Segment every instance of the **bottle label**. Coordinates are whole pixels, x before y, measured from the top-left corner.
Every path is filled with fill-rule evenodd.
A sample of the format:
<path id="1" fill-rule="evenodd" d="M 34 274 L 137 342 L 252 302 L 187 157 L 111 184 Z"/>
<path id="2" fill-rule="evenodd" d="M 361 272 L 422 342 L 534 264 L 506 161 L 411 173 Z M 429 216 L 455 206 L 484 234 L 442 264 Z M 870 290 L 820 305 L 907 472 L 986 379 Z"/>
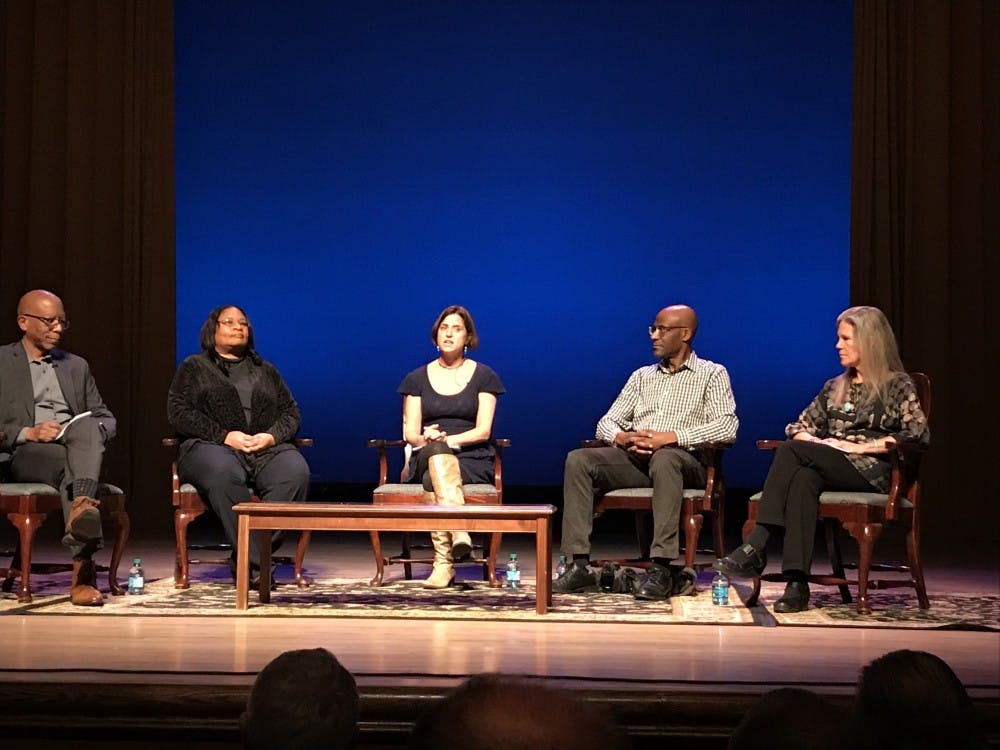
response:
<path id="1" fill-rule="evenodd" d="M 713 604 L 720 605 L 724 605 L 728 604 L 728 585 L 725 584 L 713 583 L 712 590 L 712 594 Z"/>

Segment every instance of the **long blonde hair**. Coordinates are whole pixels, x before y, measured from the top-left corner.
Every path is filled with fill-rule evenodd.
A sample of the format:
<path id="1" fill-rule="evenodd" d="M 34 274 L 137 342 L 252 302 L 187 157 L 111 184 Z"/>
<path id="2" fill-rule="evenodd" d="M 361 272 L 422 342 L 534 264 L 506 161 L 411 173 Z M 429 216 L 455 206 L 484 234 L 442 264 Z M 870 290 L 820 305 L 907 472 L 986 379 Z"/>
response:
<path id="1" fill-rule="evenodd" d="M 855 339 L 864 369 L 864 382 L 869 386 L 867 398 L 877 398 L 884 403 L 888 384 L 895 374 L 904 371 L 898 351 L 897 342 L 889 321 L 880 309 L 870 306 L 855 306 L 844 311 L 837 317 L 837 324 L 846 323 L 853 327 Z M 856 368 L 848 367 L 837 379 L 833 392 L 834 402 L 845 402 L 852 381 L 856 375 Z"/>

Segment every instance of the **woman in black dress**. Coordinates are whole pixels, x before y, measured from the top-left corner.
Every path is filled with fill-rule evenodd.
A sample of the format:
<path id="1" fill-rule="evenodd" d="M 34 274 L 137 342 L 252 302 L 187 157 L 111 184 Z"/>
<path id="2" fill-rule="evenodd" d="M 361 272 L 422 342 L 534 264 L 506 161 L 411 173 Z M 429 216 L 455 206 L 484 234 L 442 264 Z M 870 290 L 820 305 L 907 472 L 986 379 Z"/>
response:
<path id="1" fill-rule="evenodd" d="M 403 438 L 413 449 L 411 477 L 423 483 L 425 502 L 446 505 L 464 505 L 463 483 L 492 483 L 494 450 L 489 442 L 498 396 L 506 391 L 498 376 L 487 366 L 466 357 L 467 350 L 478 348 L 478 338 L 472 316 L 464 307 L 453 305 L 442 310 L 431 330 L 431 339 L 438 349 L 439 357 L 406 375 L 397 390 L 403 397 Z M 445 588 L 455 580 L 453 562 L 468 557 L 471 552 L 470 535 L 465 531 L 431 533 L 435 553 L 432 572 L 424 584 L 426 588 Z"/>

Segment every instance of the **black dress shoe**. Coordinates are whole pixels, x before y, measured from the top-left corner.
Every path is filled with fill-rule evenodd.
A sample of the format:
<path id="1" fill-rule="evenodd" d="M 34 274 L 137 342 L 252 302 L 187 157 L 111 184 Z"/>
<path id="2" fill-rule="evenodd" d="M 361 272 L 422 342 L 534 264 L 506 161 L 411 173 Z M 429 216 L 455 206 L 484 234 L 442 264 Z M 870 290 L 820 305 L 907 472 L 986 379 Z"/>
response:
<path id="1" fill-rule="evenodd" d="M 654 563 L 650 567 L 646 578 L 634 595 L 637 600 L 657 601 L 669 599 L 674 590 L 674 573 L 668 568 Z"/>
<path id="2" fill-rule="evenodd" d="M 780 613 L 793 613 L 803 611 L 807 609 L 810 596 L 809 586 L 806 582 L 796 581 L 791 581 L 787 583 L 784 594 L 773 604 L 773 611 Z"/>
<path id="3" fill-rule="evenodd" d="M 759 551 L 748 544 L 744 544 L 725 557 L 717 560 L 714 564 L 713 568 L 729 577 L 742 578 L 752 578 L 759 577 L 763 572 L 767 564 L 766 550 Z"/>
<path id="4" fill-rule="evenodd" d="M 566 569 L 552 584 L 552 592 L 557 593 L 587 593 L 597 591 L 598 582 L 596 574 L 586 567 L 571 563 Z"/>

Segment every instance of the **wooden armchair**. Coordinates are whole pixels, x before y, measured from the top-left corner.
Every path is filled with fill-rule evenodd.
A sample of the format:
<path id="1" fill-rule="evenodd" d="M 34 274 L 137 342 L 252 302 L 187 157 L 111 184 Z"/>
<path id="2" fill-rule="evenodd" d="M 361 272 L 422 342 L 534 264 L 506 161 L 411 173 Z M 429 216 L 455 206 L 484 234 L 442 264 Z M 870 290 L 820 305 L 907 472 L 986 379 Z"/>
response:
<path id="1" fill-rule="evenodd" d="M 0 510 L 18 530 L 18 542 L 9 567 L 0 567 L 0 574 L 3 578 L 0 588 L 5 592 L 13 591 L 14 579 L 20 577 L 18 603 L 31 603 L 30 574 L 50 574 L 72 570 L 72 563 L 32 563 L 33 541 L 36 531 L 50 512 L 58 511 L 62 521 L 62 506 L 58 488 L 40 483 L 0 483 Z M 124 591 L 118 582 L 117 571 L 130 530 L 130 521 L 126 508 L 126 497 L 121 489 L 113 485 L 101 483 L 98 489 L 99 509 L 105 530 L 113 531 L 114 539 L 109 567 L 98 566 L 98 571 L 107 571 L 110 591 L 114 595 L 122 595 Z"/>
<path id="2" fill-rule="evenodd" d="M 176 551 L 174 581 L 175 588 L 182 589 L 189 588 L 189 568 L 191 564 L 210 564 L 223 565 L 228 564 L 230 557 L 202 559 L 190 557 L 189 551 L 224 551 L 233 549 L 228 543 L 223 543 L 208 545 L 189 545 L 187 535 L 188 525 L 210 508 L 192 484 L 180 482 L 177 467 L 176 458 L 171 464 L 171 498 L 174 509 L 174 523 Z M 300 536 L 294 559 L 294 573 L 296 584 L 301 588 L 308 587 L 311 583 L 302 573 L 302 568 L 311 533 L 305 530 Z M 163 438 L 160 445 L 176 450 L 180 443 L 178 438 Z M 298 447 L 310 447 L 314 444 L 312 438 L 298 438 L 295 442 Z M 276 557 L 273 561 L 287 564 L 293 560 L 286 557 Z M 260 498 L 252 494 L 250 500 L 259 502 Z"/>
<path id="3" fill-rule="evenodd" d="M 389 483 L 389 449 L 405 449 L 406 443 L 402 440 L 372 439 L 367 441 L 366 445 L 378 451 L 379 463 L 378 484 L 373 492 L 373 504 L 421 504 L 424 490 L 420 483 Z M 371 586 L 380 586 L 383 580 L 384 566 L 394 564 L 404 564 L 404 579 L 411 580 L 413 563 L 432 565 L 433 559 L 430 555 L 416 556 L 408 533 L 403 533 L 401 554 L 387 558 L 383 554 L 379 532 L 371 531 L 370 536 L 376 563 L 376 575 L 371 581 Z M 494 462 L 494 484 L 467 484 L 462 486 L 466 504 L 502 504 L 503 498 L 502 469 L 502 451 L 511 445 L 510 439 L 492 439 L 491 443 L 495 449 Z M 482 566 L 484 581 L 489 581 L 491 587 L 501 586 L 496 577 L 496 558 L 499 550 L 502 533 L 490 533 L 483 555 L 456 564 L 477 564 Z"/>
<path id="4" fill-rule="evenodd" d="M 924 447 L 914 444 L 900 443 L 888 451 L 892 466 L 889 492 L 885 494 L 873 492 L 826 491 L 820 494 L 818 518 L 824 523 L 827 546 L 832 568 L 831 575 L 810 575 L 809 583 L 838 586 L 844 603 L 852 603 L 850 585 L 857 585 L 857 612 L 865 614 L 871 613 L 867 590 L 900 587 L 915 588 L 920 609 L 929 609 L 920 554 L 920 492 L 919 469 Z M 873 546 L 887 524 L 897 524 L 905 530 L 906 564 L 872 564 Z M 839 525 L 858 542 L 859 558 L 857 565 L 843 564 L 837 531 Z M 931 400 L 931 382 L 924 373 L 910 373 L 925 417 L 930 418 Z M 761 493 L 757 493 L 750 498 L 747 521 L 743 528 L 744 540 L 755 526 Z M 753 590 L 746 606 L 754 606 L 758 601 L 761 580 L 776 581 L 785 580 L 781 574 L 766 574 L 753 581 Z M 906 578 L 870 579 L 871 571 L 906 573 Z M 776 440 L 757 441 L 758 448 L 774 450 L 784 442 Z M 857 568 L 857 579 L 846 578 L 845 568 Z"/>
<path id="5" fill-rule="evenodd" d="M 707 468 L 707 478 L 704 488 L 684 488 L 681 521 L 685 539 L 685 565 L 696 570 L 710 568 L 715 559 L 724 556 L 724 527 L 725 483 L 722 468 L 723 454 L 731 445 L 723 443 L 710 443 L 701 447 L 703 461 Z M 593 514 L 595 520 L 609 510 L 630 510 L 634 512 L 640 554 L 638 559 L 602 560 L 597 562 L 613 562 L 634 567 L 648 568 L 650 561 L 650 551 L 652 540 L 652 487 L 618 489 L 600 493 L 595 500 Z M 713 550 L 698 550 L 697 544 L 706 516 L 711 523 Z M 604 447 L 608 444 L 599 440 L 581 441 L 581 447 Z M 696 556 L 699 552 L 715 554 L 712 561 L 697 563 Z"/>

